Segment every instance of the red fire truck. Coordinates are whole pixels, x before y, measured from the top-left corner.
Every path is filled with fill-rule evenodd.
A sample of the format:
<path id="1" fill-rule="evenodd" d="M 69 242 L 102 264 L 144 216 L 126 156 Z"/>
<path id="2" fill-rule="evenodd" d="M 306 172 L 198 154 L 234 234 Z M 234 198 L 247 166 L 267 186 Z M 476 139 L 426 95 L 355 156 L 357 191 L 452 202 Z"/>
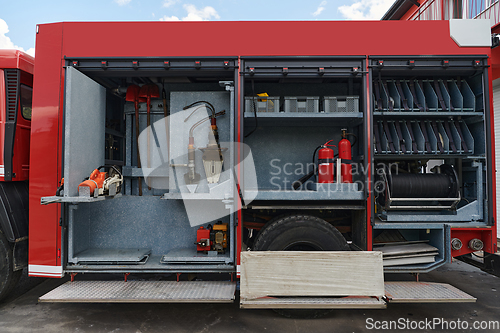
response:
<path id="1" fill-rule="evenodd" d="M 492 100 L 489 33 L 479 24 L 472 29 L 444 21 L 408 22 L 225 22 L 59 23 L 38 25 L 30 158 L 29 207 L 29 276 L 61 277 L 71 274 L 71 281 L 39 298 L 46 302 L 233 302 L 239 285 L 241 307 L 285 309 L 384 308 L 387 302 L 428 301 L 472 301 L 476 299 L 448 285 L 416 282 L 384 282 L 384 273 L 424 273 L 480 250 L 490 259 L 497 250 Z M 123 280 L 79 279 L 78 274 L 123 274 Z M 133 279 L 135 273 L 166 277 L 158 281 Z M 281 32 L 265 39 L 252 36 L 269 36 L 269 31 Z"/>

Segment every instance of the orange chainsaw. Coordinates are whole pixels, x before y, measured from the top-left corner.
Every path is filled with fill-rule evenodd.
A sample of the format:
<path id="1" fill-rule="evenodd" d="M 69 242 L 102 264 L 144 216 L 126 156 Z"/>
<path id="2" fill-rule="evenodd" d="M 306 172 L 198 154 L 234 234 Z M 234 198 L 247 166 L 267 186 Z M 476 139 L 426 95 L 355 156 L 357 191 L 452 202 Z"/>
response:
<path id="1" fill-rule="evenodd" d="M 93 170 L 89 177 L 79 184 L 78 188 L 79 196 L 94 197 L 105 195 L 113 196 L 120 193 L 123 181 L 123 177 L 121 173 L 116 166 L 102 166 L 94 170 Z M 108 176 L 108 172 L 102 172 L 98 170 L 106 167 L 110 168 L 109 178 Z"/>

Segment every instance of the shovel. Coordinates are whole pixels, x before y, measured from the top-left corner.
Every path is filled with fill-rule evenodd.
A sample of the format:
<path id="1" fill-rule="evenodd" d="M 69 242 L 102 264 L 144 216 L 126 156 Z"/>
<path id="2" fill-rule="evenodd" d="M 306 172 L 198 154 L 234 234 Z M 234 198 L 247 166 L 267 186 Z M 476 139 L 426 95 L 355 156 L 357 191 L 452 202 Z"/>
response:
<path id="1" fill-rule="evenodd" d="M 160 97 L 158 86 L 154 84 L 147 84 L 142 86 L 139 93 L 139 97 L 146 98 L 147 108 L 147 125 L 148 129 L 147 134 L 147 167 L 150 168 L 151 166 L 150 142 L 150 129 L 149 131 L 150 123 L 150 114 L 151 98 L 156 98 Z M 148 189 L 151 190 L 151 186 L 148 185 Z"/>
<path id="2" fill-rule="evenodd" d="M 162 83 L 162 94 L 163 106 L 165 122 L 166 135 L 167 147 L 167 156 L 170 156 L 169 151 L 169 119 L 168 121 L 169 114 L 166 97 L 166 93 L 163 81 Z"/>
<path id="3" fill-rule="evenodd" d="M 143 102 L 147 100 L 139 97 L 140 87 L 136 85 L 132 85 L 127 88 L 126 97 L 126 101 L 134 102 L 135 108 L 135 125 L 136 129 L 137 155 L 137 164 L 138 168 L 142 168 L 141 167 L 139 152 L 139 111 L 138 113 L 139 106 L 139 102 Z M 142 196 L 142 180 L 139 176 L 138 180 L 139 196 Z"/>

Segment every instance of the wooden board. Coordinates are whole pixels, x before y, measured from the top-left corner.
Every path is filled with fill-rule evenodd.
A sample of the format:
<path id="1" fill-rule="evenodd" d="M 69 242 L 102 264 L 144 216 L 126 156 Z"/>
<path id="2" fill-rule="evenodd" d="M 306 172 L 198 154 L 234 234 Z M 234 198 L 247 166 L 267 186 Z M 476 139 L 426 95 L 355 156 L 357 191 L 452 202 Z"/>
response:
<path id="1" fill-rule="evenodd" d="M 439 252 L 437 251 L 433 252 L 416 253 L 412 253 L 403 255 L 389 255 L 387 256 L 383 255 L 383 260 L 395 259 L 406 258 L 418 257 L 427 256 L 435 256 L 439 255 Z"/>
<path id="2" fill-rule="evenodd" d="M 384 293 L 384 283 L 382 259 L 382 253 L 369 251 L 309 252 L 281 251 L 270 251 L 254 252 L 249 251 L 241 253 L 240 297 L 244 299 L 254 299 L 267 296 L 374 296 L 381 297 Z"/>
<path id="3" fill-rule="evenodd" d="M 429 256 L 407 257 L 385 259 L 383 260 L 383 264 L 385 267 L 392 266 L 407 265 L 416 264 L 431 263 L 435 262 L 435 257 L 433 255 Z"/>
<path id="4" fill-rule="evenodd" d="M 387 245 L 380 247 L 374 247 L 374 251 L 381 251 L 385 257 L 386 256 L 403 255 L 419 253 L 432 252 L 438 251 L 438 249 L 428 244 L 422 243 L 415 243 L 417 244 L 397 245 L 393 246 Z"/>

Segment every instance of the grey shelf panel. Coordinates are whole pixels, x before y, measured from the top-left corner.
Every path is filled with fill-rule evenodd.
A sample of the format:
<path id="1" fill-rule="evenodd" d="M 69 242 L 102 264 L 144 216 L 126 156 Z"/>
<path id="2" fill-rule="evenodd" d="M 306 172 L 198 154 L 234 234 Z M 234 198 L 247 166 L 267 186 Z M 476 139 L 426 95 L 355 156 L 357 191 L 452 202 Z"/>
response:
<path id="1" fill-rule="evenodd" d="M 380 116 L 403 117 L 413 116 L 420 117 L 434 117 L 465 116 L 482 116 L 485 114 L 481 111 L 459 112 L 446 112 L 436 111 L 422 112 L 418 111 L 410 112 L 388 111 L 384 112 L 385 111 L 374 111 L 373 114 L 375 116 Z"/>
<path id="2" fill-rule="evenodd" d="M 336 125 L 340 127 L 339 122 L 352 126 L 360 125 L 363 121 L 363 113 L 361 112 L 350 113 L 346 112 L 319 113 L 301 112 L 303 113 L 295 112 L 259 112 L 257 116 L 259 126 L 332 126 Z M 243 117 L 249 121 L 245 121 L 245 126 L 254 126 L 254 112 L 245 112 Z"/>
<path id="3" fill-rule="evenodd" d="M 44 205 L 55 203 L 87 203 L 98 202 L 106 200 L 109 200 L 122 197 L 121 193 L 116 195 L 114 196 L 108 196 L 88 197 L 82 196 L 68 197 L 56 196 L 42 197 L 41 200 L 41 204 Z"/>
<path id="4" fill-rule="evenodd" d="M 317 113 L 307 112 L 257 112 L 257 118 L 274 118 L 278 119 L 289 118 L 310 119 L 339 118 L 363 118 L 363 112 L 332 112 L 328 113 L 322 112 Z M 244 118 L 254 118 L 254 112 L 244 112 Z"/>
<path id="5" fill-rule="evenodd" d="M 261 200 L 294 200 L 298 201 L 319 200 L 364 200 L 364 192 L 357 189 L 357 183 L 347 184 L 340 184 L 334 183 L 332 184 L 323 184 L 325 185 L 331 185 L 320 191 L 305 190 L 303 191 L 296 191 L 290 190 L 286 191 L 264 190 L 245 190 L 245 197 L 255 197 L 254 201 Z"/>

